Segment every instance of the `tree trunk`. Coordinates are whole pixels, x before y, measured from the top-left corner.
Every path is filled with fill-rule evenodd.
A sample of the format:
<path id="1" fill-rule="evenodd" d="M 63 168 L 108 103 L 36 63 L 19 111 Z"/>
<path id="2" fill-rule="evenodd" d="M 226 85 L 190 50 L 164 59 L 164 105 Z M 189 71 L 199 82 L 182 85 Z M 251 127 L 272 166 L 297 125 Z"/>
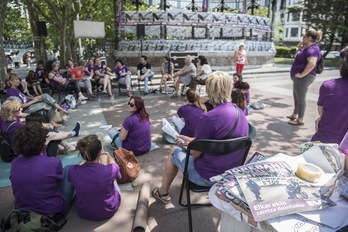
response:
<path id="1" fill-rule="evenodd" d="M 6 13 L 7 0 L 3 0 L 1 1 L 0 2 L 0 88 L 3 89 L 4 89 L 4 81 L 6 73 L 7 65 L 7 60 L 5 55 L 4 46 L 3 33 L 3 29 Z"/>

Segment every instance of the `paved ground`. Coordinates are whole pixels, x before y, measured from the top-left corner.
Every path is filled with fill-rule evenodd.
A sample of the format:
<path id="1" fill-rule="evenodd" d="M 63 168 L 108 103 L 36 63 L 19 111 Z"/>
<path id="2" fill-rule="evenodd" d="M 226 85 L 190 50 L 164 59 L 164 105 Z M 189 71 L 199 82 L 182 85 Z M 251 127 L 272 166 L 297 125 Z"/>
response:
<path id="1" fill-rule="evenodd" d="M 288 74 L 289 66 L 277 66 L 251 70 L 246 69 L 244 75 L 246 81 L 251 85 L 251 101 L 261 101 L 266 104 L 266 109 L 254 111 L 248 116 L 248 120 L 254 124 L 257 130 L 257 136 L 253 143 L 250 153 L 258 151 L 268 156 L 281 152 L 291 155 L 299 155 L 299 145 L 303 142 L 307 141 L 314 132 L 314 121 L 317 117 L 316 106 L 316 101 L 318 97 L 318 90 L 323 80 L 339 76 L 338 70 L 327 70 L 321 75 L 317 77 L 314 83 L 310 87 L 307 99 L 307 108 L 305 118 L 305 125 L 300 127 L 288 125 L 285 116 L 291 114 L 293 108 L 292 91 L 292 84 Z M 133 184 L 136 191 L 144 183 L 149 183 L 153 187 L 160 185 L 164 161 L 172 146 L 164 143 L 161 137 L 161 117 L 168 118 L 176 113 L 177 108 L 185 102 L 180 98 L 174 100 L 165 95 L 151 94 L 145 97 L 145 103 L 152 121 L 153 141 L 159 145 L 160 149 L 139 157 L 141 165 L 141 173 L 139 177 Z M 104 96 L 100 96 L 98 100 L 81 106 L 71 114 L 67 128 L 71 128 L 78 119 L 84 126 L 80 137 L 93 133 L 98 135 L 105 141 L 105 145 L 109 144 L 110 140 L 105 130 L 99 129 L 99 125 L 110 124 L 119 127 L 127 114 L 126 110 L 127 96 L 118 96 L 115 100 L 111 100 Z M 149 204 L 149 218 L 148 223 L 151 231 L 187 231 L 187 211 L 178 205 L 178 193 L 180 186 L 181 174 L 175 180 L 170 193 L 173 198 L 173 203 L 167 205 L 157 202 L 151 198 Z M 218 231 L 219 212 L 212 207 L 206 207 L 193 210 L 193 217 L 195 231 Z M 0 188 L 0 219 L 11 208 L 13 199 L 10 188 Z M 124 190 L 133 187 L 129 185 L 123 185 Z M 68 140 L 74 144 L 79 138 Z M 194 199 L 205 200 L 201 197 L 195 196 Z"/>

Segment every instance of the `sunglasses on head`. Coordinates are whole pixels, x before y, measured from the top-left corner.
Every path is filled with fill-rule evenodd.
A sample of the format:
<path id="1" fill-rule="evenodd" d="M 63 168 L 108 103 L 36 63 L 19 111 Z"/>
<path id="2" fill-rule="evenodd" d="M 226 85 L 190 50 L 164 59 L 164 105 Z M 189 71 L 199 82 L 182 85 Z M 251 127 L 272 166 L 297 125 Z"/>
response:
<path id="1" fill-rule="evenodd" d="M 134 103 L 128 102 L 128 104 L 130 107 L 134 107 L 136 105 L 132 104 Z"/>

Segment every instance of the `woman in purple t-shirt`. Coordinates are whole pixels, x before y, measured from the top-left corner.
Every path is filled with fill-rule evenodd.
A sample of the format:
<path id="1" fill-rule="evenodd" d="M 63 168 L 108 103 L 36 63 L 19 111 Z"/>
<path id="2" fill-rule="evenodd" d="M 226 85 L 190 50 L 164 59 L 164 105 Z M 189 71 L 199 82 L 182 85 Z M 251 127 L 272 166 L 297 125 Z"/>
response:
<path id="1" fill-rule="evenodd" d="M 117 211 L 121 202 L 121 193 L 118 185 L 116 179 L 121 179 L 121 174 L 118 166 L 113 158 L 106 152 L 102 152 L 102 144 L 97 135 L 90 135 L 78 141 L 77 146 L 84 160 L 81 165 L 72 165 L 69 171 L 68 179 L 73 185 L 76 191 L 76 207 L 78 215 L 84 219 L 97 221 L 104 220 L 113 216 Z"/>
<path id="2" fill-rule="evenodd" d="M 110 129 L 109 134 L 114 143 L 118 147 L 122 147 L 128 150 L 133 151 L 135 155 L 141 155 L 146 153 L 150 151 L 151 145 L 151 125 L 149 115 L 146 111 L 144 101 L 141 97 L 136 97 L 132 96 L 128 103 L 128 110 L 131 114 L 125 120 L 120 131 L 115 128 Z M 114 139 L 116 135 L 117 139 Z"/>
<path id="3" fill-rule="evenodd" d="M 306 106 L 306 95 L 310 84 L 313 83 L 317 73 L 316 70 L 321 54 L 320 49 L 317 43 L 321 40 L 322 34 L 321 30 L 308 29 L 304 36 L 302 40 L 297 47 L 299 47 L 290 71 L 291 77 L 293 84 L 294 110 L 290 116 L 286 116 L 291 120 L 287 124 L 294 125 L 305 125 L 303 120 Z"/>
<path id="4" fill-rule="evenodd" d="M 8 131 L 8 139 L 11 146 L 12 151 L 14 151 L 13 146 L 13 138 L 15 131 L 21 126 L 25 124 L 21 121 L 22 115 L 23 117 L 22 109 L 19 102 L 13 101 L 5 101 L 5 102 L 2 106 L 1 113 L 1 117 L 3 121 L 1 124 L 1 131 L 4 132 Z M 5 157 L 1 156 L 3 161 L 6 162 L 10 162 L 15 158 L 18 156 L 13 152 L 11 157 Z"/>
<path id="5" fill-rule="evenodd" d="M 348 46 L 341 51 L 340 56 L 341 57 L 340 64 L 340 72 L 341 78 L 328 80 L 324 81 L 320 88 L 319 94 L 319 98 L 317 103 L 318 107 L 319 118 L 315 122 L 316 128 L 316 132 L 313 136 L 311 140 L 314 141 L 319 141 L 323 143 L 335 143 L 340 144 L 343 138 L 348 130 L 348 122 L 347 118 L 348 112 L 348 96 L 347 92 L 348 88 Z"/>
<path id="6" fill-rule="evenodd" d="M 182 106 L 178 109 L 177 113 L 180 118 L 184 120 L 184 126 L 181 130 L 178 128 L 180 134 L 192 137 L 194 136 L 198 122 L 198 121 L 203 113 L 207 111 L 205 106 L 203 102 L 201 100 L 199 95 L 194 91 L 190 89 L 189 88 L 186 92 L 185 97 L 187 104 L 183 106 Z"/>
<path id="7" fill-rule="evenodd" d="M 116 65 L 114 71 L 117 77 L 116 80 L 119 84 L 126 85 L 126 90 L 127 88 L 128 93 L 127 93 L 130 98 L 131 94 L 130 92 L 131 82 L 131 72 L 130 72 L 128 67 L 125 65 L 121 59 L 117 59 L 116 61 Z"/>
<path id="8" fill-rule="evenodd" d="M 13 145 L 15 150 L 20 156 L 14 159 L 11 164 L 10 181 L 11 179 L 13 193 L 15 200 L 15 209 L 30 210 L 51 217 L 67 213 L 71 203 L 74 190 L 70 182 L 67 181 L 67 174 L 70 166 L 67 166 L 63 169 L 60 159 L 56 157 L 49 157 L 44 154 L 44 147 L 48 131 L 39 122 L 35 122 L 19 127 L 16 131 L 14 135 Z"/>
<path id="9" fill-rule="evenodd" d="M 187 145 L 195 139 L 209 139 L 224 140 L 233 127 L 236 120 L 238 107 L 234 106 L 231 101 L 232 79 L 227 73 L 218 71 L 209 75 L 206 82 L 206 89 L 210 103 L 215 107 L 213 109 L 203 114 L 198 121 L 198 123 L 194 137 L 190 137 L 182 135 L 178 135 L 176 142 L 181 146 Z M 218 157 L 211 154 L 192 150 L 190 158 L 188 162 L 188 174 L 190 181 L 198 185 L 205 186 L 211 186 L 215 183 L 208 180 L 213 176 L 221 174 L 226 170 L 234 166 L 240 165 L 242 161 L 244 151 L 238 151 L 233 153 L 233 159 L 231 155 Z M 175 147 L 171 152 L 166 161 L 161 186 L 156 188 L 152 192 L 152 196 L 164 203 L 168 203 L 172 200 L 169 194 L 169 189 L 178 171 L 184 172 L 186 153 L 181 147 Z M 248 136 L 248 123 L 244 114 L 240 113 L 236 128 L 229 138 L 234 138 Z M 180 142 L 184 139 L 184 143 Z"/>

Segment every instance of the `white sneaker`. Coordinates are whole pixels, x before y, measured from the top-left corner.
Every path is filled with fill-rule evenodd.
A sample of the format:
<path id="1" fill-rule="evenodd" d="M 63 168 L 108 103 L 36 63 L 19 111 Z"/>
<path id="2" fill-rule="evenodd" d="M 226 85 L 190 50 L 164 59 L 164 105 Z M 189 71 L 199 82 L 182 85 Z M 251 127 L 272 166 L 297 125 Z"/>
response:
<path id="1" fill-rule="evenodd" d="M 79 101 L 88 100 L 88 98 L 82 95 L 82 96 L 77 99 L 81 100 Z"/>

